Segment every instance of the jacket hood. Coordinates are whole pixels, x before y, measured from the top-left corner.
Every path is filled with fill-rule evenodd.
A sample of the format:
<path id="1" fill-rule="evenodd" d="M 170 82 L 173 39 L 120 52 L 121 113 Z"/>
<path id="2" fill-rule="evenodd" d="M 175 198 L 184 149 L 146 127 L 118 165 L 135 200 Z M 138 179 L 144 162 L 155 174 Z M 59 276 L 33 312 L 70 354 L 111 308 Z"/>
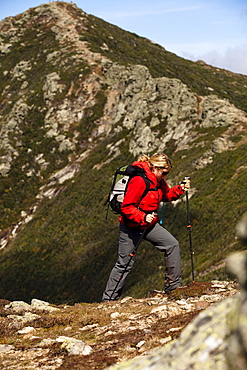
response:
<path id="1" fill-rule="evenodd" d="M 143 162 L 135 161 L 132 165 L 139 168 L 143 169 L 148 178 L 156 185 L 154 186 L 158 185 L 158 183 L 157 179 L 155 175 L 151 170 L 149 164 L 147 162 Z"/>

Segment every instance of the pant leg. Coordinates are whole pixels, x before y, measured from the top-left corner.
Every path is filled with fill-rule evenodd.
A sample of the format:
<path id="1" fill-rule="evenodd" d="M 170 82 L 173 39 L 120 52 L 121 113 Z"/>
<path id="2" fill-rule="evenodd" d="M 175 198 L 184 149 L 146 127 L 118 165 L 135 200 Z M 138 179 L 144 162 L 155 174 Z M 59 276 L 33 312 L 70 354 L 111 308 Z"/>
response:
<path id="1" fill-rule="evenodd" d="M 127 277 L 132 268 L 134 263 L 135 257 L 130 255 L 134 251 L 137 244 L 144 230 L 133 228 L 129 228 L 121 224 L 120 227 L 119 247 L 118 254 L 118 259 L 110 274 L 102 299 L 104 301 L 115 300 L 119 299 Z"/>
<path id="2" fill-rule="evenodd" d="M 180 250 L 178 241 L 163 227 L 158 223 L 146 234 L 145 239 L 152 243 L 154 246 L 164 253 L 165 261 L 165 291 L 168 292 L 172 290 L 181 285 L 181 277 L 180 254 Z"/>

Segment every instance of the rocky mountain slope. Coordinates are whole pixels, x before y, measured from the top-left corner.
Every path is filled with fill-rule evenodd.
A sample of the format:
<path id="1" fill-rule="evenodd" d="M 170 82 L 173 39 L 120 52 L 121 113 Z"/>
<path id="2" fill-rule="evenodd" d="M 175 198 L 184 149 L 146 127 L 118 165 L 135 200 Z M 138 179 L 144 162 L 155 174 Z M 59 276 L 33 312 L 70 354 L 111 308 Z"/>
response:
<path id="1" fill-rule="evenodd" d="M 161 294 L 152 295 L 143 299 L 134 299 L 128 296 L 118 302 L 82 304 L 53 306 L 46 302 L 33 299 L 30 305 L 24 302 L 18 301 L 11 302 L 0 300 L 1 315 L 0 322 L 1 341 L 0 346 L 0 364 L 2 369 L 29 369 L 38 368 L 42 370 L 69 369 L 91 370 L 96 369 L 105 369 L 112 365 L 129 359 L 141 356 L 140 359 L 156 347 L 164 347 L 180 336 L 181 332 L 192 319 L 207 308 L 212 308 L 221 301 L 239 294 L 238 284 L 231 282 L 219 282 L 215 281 L 211 283 L 196 284 L 179 296 L 168 297 Z"/>
<path id="2" fill-rule="evenodd" d="M 99 301 L 108 275 L 116 257 L 117 219 L 111 214 L 106 221 L 104 204 L 115 168 L 122 164 L 129 163 L 141 153 L 151 154 L 157 151 L 164 151 L 172 158 L 174 167 L 168 180 L 171 185 L 178 183 L 186 175 L 191 175 L 192 185 L 190 195 L 196 267 L 196 275 L 200 280 L 225 279 L 224 263 L 229 252 L 243 248 L 235 238 L 234 226 L 245 210 L 247 97 L 247 77 L 211 67 L 201 62 L 195 63 L 184 60 L 148 40 L 120 29 L 82 11 L 73 3 L 51 2 L 0 22 L 0 72 L 2 77 L 0 83 L 0 187 L 1 191 L 0 208 L 2 216 L 0 227 L 0 280 L 0 296 L 5 299 L 30 301 L 34 296 L 55 303 L 91 302 Z M 135 269 L 126 287 L 126 294 L 139 298 L 149 294 L 153 288 L 162 289 L 163 276 L 161 256 L 144 243 L 139 251 Z M 179 240 L 181 245 L 184 281 L 189 283 L 191 271 L 186 225 L 185 202 L 181 200 L 167 206 L 163 222 Z"/>

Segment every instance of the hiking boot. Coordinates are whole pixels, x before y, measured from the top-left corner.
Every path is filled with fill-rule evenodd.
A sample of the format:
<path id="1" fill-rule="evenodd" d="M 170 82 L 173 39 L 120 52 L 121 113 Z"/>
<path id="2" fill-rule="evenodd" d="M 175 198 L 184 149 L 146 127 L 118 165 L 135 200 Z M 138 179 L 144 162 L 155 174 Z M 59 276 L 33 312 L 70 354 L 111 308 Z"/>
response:
<path id="1" fill-rule="evenodd" d="M 166 293 L 164 291 L 154 290 L 151 292 L 150 292 L 149 296 L 152 297 L 166 296 Z"/>
<path id="2" fill-rule="evenodd" d="M 165 288 L 164 293 L 168 295 L 175 291 L 179 290 L 180 289 L 186 288 L 187 287 L 178 286 L 174 288 L 167 287 Z"/>
<path id="3" fill-rule="evenodd" d="M 165 291 L 154 290 L 150 293 L 153 294 L 153 293 L 160 294 L 165 294 Z"/>
<path id="4" fill-rule="evenodd" d="M 168 294 L 170 299 L 178 299 L 187 298 L 200 295 L 202 294 L 202 290 L 196 286 L 195 286 L 192 284 L 191 284 L 187 286 L 180 286 L 166 293 L 167 294 Z"/>

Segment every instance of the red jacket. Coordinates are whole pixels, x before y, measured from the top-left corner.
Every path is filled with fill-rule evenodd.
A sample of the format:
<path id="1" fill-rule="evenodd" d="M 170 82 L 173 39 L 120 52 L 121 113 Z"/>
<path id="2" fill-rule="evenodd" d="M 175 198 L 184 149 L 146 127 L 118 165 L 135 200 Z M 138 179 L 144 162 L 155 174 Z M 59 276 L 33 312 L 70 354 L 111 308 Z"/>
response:
<path id="1" fill-rule="evenodd" d="M 178 199 L 184 192 L 181 186 L 177 185 L 171 188 L 170 189 L 165 180 L 158 182 L 156 176 L 151 170 L 147 162 L 134 162 L 133 165 L 144 169 L 146 175 L 151 182 L 150 185 L 150 189 L 144 198 L 141 197 L 146 189 L 145 180 L 140 176 L 135 176 L 130 180 L 121 208 L 122 214 L 119 218 L 119 221 L 131 227 L 137 227 L 144 228 L 147 226 L 151 226 L 158 221 L 158 216 L 154 218 L 153 222 L 149 224 L 144 220 L 147 213 L 157 212 L 160 202 L 162 201 L 166 202 Z"/>

